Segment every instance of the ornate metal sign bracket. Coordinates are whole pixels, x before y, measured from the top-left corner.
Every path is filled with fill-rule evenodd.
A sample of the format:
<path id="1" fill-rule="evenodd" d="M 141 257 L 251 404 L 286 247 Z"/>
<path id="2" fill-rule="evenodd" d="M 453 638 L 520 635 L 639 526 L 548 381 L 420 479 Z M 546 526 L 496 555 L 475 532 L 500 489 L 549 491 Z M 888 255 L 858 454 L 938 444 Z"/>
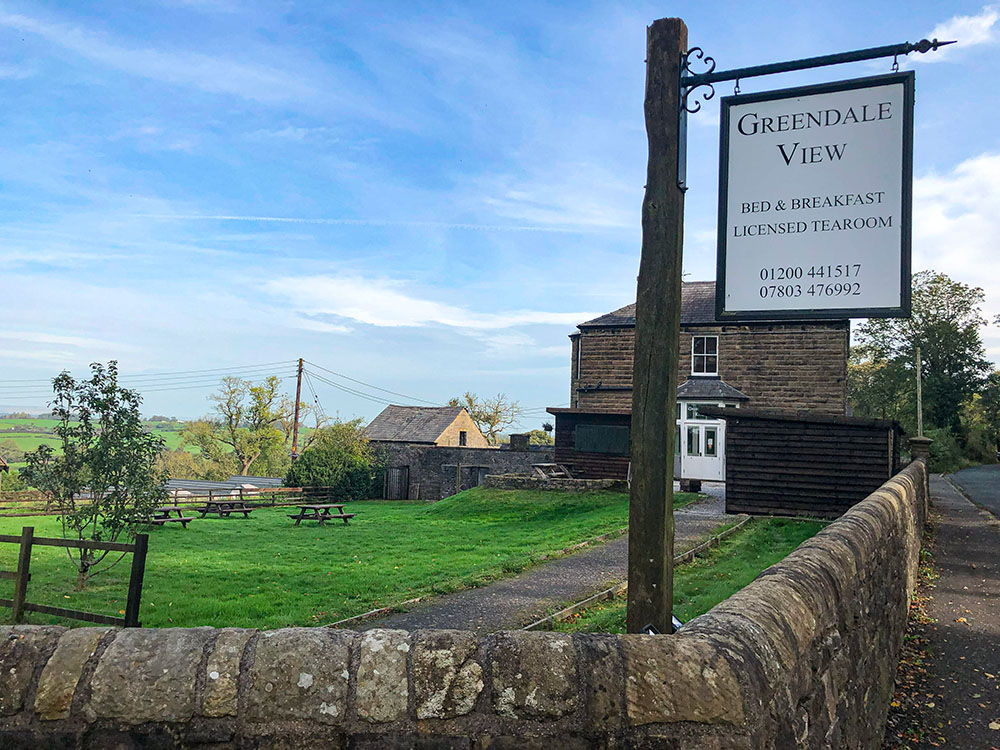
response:
<path id="1" fill-rule="evenodd" d="M 693 47 L 681 56 L 680 73 L 680 85 L 681 95 L 679 112 L 680 124 L 680 142 L 678 148 L 678 187 L 686 192 L 686 119 L 688 113 L 696 113 L 701 110 L 703 102 L 711 100 L 715 93 L 713 84 L 722 81 L 735 80 L 738 94 L 740 79 L 846 63 L 889 57 L 894 57 L 894 70 L 898 69 L 898 56 L 918 52 L 923 54 L 957 42 L 921 39 L 918 43 L 903 43 L 847 52 L 716 72 L 716 61 L 699 47 Z M 707 66 L 707 70 L 696 74 L 692 69 L 693 64 Z M 708 90 L 696 91 L 704 87 Z"/>

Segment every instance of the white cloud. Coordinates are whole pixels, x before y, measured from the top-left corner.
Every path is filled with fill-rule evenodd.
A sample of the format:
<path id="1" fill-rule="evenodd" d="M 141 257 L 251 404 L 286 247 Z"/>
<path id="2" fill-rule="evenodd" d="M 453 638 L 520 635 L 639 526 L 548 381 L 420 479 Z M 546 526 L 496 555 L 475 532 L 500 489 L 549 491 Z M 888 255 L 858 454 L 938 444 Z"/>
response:
<path id="1" fill-rule="evenodd" d="M 22 80 L 32 76 L 34 74 L 33 71 L 26 68 L 8 65 L 0 65 L 0 79 L 13 80 Z"/>
<path id="2" fill-rule="evenodd" d="M 944 41 L 957 40 L 958 44 L 948 46 L 927 54 L 911 53 L 907 58 L 913 62 L 939 62 L 947 59 L 958 51 L 974 46 L 997 42 L 1000 17 L 1000 7 L 988 4 L 978 15 L 962 16 L 955 16 L 937 25 L 927 37 Z"/>
<path id="3" fill-rule="evenodd" d="M 501 313 L 479 313 L 460 306 L 417 297 L 407 293 L 399 281 L 352 277 L 308 276 L 280 278 L 266 283 L 265 288 L 271 293 L 288 299 L 303 313 L 332 315 L 379 327 L 442 325 L 469 331 L 483 331 L 504 329 L 522 325 L 539 324 L 574 325 L 582 320 L 594 317 L 595 313 L 577 312 L 549 312 L 529 310 L 518 310 Z"/>
<path id="4" fill-rule="evenodd" d="M 195 52 L 172 53 L 149 48 L 131 47 L 108 40 L 95 30 L 46 21 L 20 14 L 0 13 L 0 26 L 40 36 L 50 42 L 85 58 L 127 73 L 175 84 L 193 86 L 207 92 L 233 95 L 261 102 L 276 103 L 299 99 L 311 99 L 315 92 L 302 76 L 263 65 L 246 63 Z"/>
<path id="5" fill-rule="evenodd" d="M 122 347 L 121 343 L 86 337 L 57 335 L 45 333 L 0 330 L 0 340 L 10 340 L 35 343 L 65 345 L 78 348 L 99 347 Z"/>
<path id="6" fill-rule="evenodd" d="M 253 215 L 201 214 L 138 214 L 136 218 L 185 221 L 214 221 L 237 222 L 300 224 L 389 227 L 414 227 L 448 229 L 461 229 L 479 231 L 581 233 L 586 230 L 575 226 L 557 227 L 541 225 L 486 224 L 438 221 L 377 219 L 359 219 L 308 217 L 289 217 Z"/>
<path id="7" fill-rule="evenodd" d="M 986 295 L 985 311 L 991 320 L 1000 313 L 1000 252 L 997 247 L 997 239 L 1000 235 L 1000 153 L 985 153 L 961 163 L 946 174 L 930 174 L 914 181 L 913 242 L 914 270 L 935 269 L 963 282 L 982 287 Z M 1000 327 L 992 326 L 983 332 L 988 358 L 1000 364 Z"/>

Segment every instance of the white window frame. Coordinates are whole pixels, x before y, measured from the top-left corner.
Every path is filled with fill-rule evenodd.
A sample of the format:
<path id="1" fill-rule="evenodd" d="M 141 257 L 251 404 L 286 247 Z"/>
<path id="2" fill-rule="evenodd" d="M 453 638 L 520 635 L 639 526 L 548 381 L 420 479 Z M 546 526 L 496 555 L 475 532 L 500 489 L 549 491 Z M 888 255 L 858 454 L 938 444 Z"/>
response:
<path id="1" fill-rule="evenodd" d="M 691 352 L 691 375 L 697 377 L 707 376 L 710 377 L 715 377 L 719 375 L 719 336 L 715 335 L 692 335 Z M 715 339 L 715 355 L 705 353 L 699 354 L 695 354 L 695 343 L 697 339 Z M 695 372 L 695 364 L 698 357 L 705 358 L 715 356 L 716 366 L 714 372 Z"/>

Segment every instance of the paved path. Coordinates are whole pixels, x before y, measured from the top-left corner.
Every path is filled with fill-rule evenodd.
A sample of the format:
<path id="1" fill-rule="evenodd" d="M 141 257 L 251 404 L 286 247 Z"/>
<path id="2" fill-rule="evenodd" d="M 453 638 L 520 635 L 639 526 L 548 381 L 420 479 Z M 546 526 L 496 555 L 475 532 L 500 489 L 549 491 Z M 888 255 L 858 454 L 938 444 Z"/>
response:
<path id="1" fill-rule="evenodd" d="M 611 586 L 627 577 L 628 539 L 623 537 L 532 568 L 516 577 L 477 588 L 445 595 L 416 605 L 409 611 L 365 623 L 362 628 L 398 628 L 410 630 L 422 628 L 452 628 L 473 630 L 481 634 L 498 630 L 519 628 L 543 616 L 557 607 L 580 600 Z M 725 515 L 723 497 L 719 484 L 702 488 L 711 497 L 675 511 L 675 554 L 692 547 L 721 524 L 734 517 Z"/>
<path id="2" fill-rule="evenodd" d="M 975 503 L 984 507 L 991 511 L 995 516 L 1000 517 L 1000 464 L 994 464 L 970 468 L 957 472 L 950 477 Z"/>
<path id="3" fill-rule="evenodd" d="M 943 478 L 934 475 L 931 481 L 932 511 L 936 528 L 935 567 L 939 576 L 926 608 L 927 614 L 936 620 L 927 634 L 931 652 L 926 688 L 935 695 L 926 704 L 931 726 L 943 725 L 938 729 L 946 747 L 974 750 L 1000 747 L 1000 522 L 972 504 Z"/>

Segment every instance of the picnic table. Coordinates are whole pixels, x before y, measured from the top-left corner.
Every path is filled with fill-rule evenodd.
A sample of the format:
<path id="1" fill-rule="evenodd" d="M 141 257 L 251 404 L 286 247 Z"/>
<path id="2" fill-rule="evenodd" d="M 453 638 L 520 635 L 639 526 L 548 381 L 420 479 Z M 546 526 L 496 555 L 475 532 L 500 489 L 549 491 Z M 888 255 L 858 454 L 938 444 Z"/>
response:
<path id="1" fill-rule="evenodd" d="M 162 506 L 154 509 L 154 514 L 150 521 L 151 524 L 161 526 L 168 522 L 179 522 L 186 529 L 187 523 L 194 519 L 194 517 L 188 517 L 184 516 L 184 509 L 178 506 Z M 176 512 L 176 516 L 171 515 Z"/>
<path id="2" fill-rule="evenodd" d="M 242 513 L 245 519 L 255 509 L 240 499 L 209 499 L 204 506 L 200 508 L 202 519 L 209 513 L 217 513 L 220 518 L 229 516 L 234 513 Z"/>
<path id="3" fill-rule="evenodd" d="M 349 519 L 355 517 L 356 513 L 345 513 L 345 504 L 321 504 L 319 505 L 299 505 L 299 512 L 294 515 L 289 515 L 290 518 L 295 520 L 295 526 L 299 526 L 302 520 L 317 520 L 320 526 L 324 525 L 326 520 L 335 519 L 342 519 L 347 526 Z M 337 512 L 333 513 L 334 508 Z"/>

